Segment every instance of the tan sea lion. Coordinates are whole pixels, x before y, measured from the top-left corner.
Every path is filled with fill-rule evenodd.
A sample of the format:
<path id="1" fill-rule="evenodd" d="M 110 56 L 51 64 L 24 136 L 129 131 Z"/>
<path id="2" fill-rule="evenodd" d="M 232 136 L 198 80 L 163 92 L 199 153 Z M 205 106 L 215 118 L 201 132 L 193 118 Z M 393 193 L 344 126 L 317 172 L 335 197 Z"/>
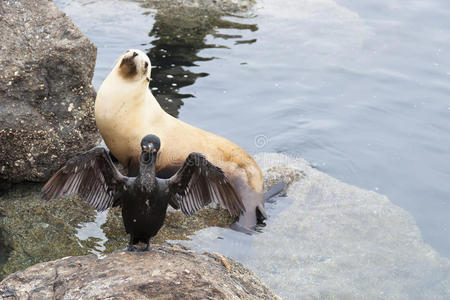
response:
<path id="1" fill-rule="evenodd" d="M 148 134 L 155 134 L 161 138 L 161 149 L 158 154 L 156 168 L 158 176 L 166 178 L 174 174 L 183 163 L 191 152 L 200 152 L 210 161 L 222 169 L 245 205 L 245 212 L 240 216 L 238 224 L 233 225 L 248 228 L 253 228 L 260 221 L 265 219 L 262 172 L 252 157 L 240 147 L 226 139 L 188 124 L 167 114 L 161 107 L 150 91 L 149 86 L 151 70 L 151 64 L 147 55 L 140 50 L 130 49 L 119 57 L 118 61 L 99 89 L 95 104 L 95 112 L 96 122 L 103 139 L 113 155 L 119 160 L 122 165 L 127 167 L 130 176 L 134 176 L 138 171 L 141 139 Z"/>

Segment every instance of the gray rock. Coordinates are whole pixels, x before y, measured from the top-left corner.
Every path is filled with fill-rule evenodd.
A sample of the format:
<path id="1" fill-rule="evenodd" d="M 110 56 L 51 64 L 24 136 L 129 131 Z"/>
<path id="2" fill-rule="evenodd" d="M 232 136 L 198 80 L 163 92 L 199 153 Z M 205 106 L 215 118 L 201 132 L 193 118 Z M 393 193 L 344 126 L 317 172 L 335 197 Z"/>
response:
<path id="1" fill-rule="evenodd" d="M 204 253 L 200 254 L 179 246 L 161 245 L 153 248 L 148 252 L 130 252 L 120 251 L 99 257 L 92 255 L 64 258 L 59 260 L 38 264 L 23 271 L 12 274 L 0 283 L 0 298 L 15 299 L 156 299 L 277 299 L 273 292 L 266 287 L 249 271 L 239 264 L 219 254 Z"/>
<path id="2" fill-rule="evenodd" d="M 31 1 L 20 0 L 16 1 L 0 1 L 1 20 L 0 25 L 0 122 L 0 181 L 18 182 L 23 181 L 44 181 L 69 158 L 92 147 L 100 141 L 96 128 L 93 112 L 95 93 L 91 85 L 96 55 L 96 48 L 79 30 L 64 13 L 60 11 L 52 1 L 42 0 Z"/>

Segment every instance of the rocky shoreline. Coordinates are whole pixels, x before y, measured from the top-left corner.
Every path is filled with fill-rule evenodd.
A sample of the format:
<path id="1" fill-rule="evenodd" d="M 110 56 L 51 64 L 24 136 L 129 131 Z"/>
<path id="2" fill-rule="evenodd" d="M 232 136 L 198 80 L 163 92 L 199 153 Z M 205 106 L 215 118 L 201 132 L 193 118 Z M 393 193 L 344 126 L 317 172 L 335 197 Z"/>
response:
<path id="1" fill-rule="evenodd" d="M 7 299 L 107 299 L 249 299 L 280 299 L 251 272 L 240 264 L 219 254 L 209 253 L 200 254 L 187 248 L 176 245 L 165 244 L 158 246 L 153 246 L 150 252 L 136 252 L 118 251 L 111 254 L 100 256 L 92 255 L 73 257 L 68 257 L 54 261 L 39 264 L 9 276 L 0 283 L 0 299 Z"/>

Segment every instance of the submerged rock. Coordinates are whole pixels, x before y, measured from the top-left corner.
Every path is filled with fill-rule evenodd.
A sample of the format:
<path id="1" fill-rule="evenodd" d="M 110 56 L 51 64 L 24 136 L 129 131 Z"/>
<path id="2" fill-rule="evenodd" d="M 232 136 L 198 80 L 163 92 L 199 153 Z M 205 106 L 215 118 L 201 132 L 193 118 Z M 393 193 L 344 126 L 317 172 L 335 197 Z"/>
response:
<path id="1" fill-rule="evenodd" d="M 131 1 L 141 3 L 143 7 L 157 9 L 161 10 L 183 8 L 191 8 L 205 10 L 213 10 L 218 12 L 227 13 L 234 13 L 245 12 L 255 4 L 257 0 L 133 0 Z"/>
<path id="2" fill-rule="evenodd" d="M 258 31 L 258 25 L 239 21 L 243 19 L 225 17 L 232 15 L 242 15 L 251 13 L 251 8 L 256 1 L 214 0 L 172 0 L 168 1 L 152 0 L 137 0 L 141 7 L 152 10 L 148 13 L 153 15 L 154 23 L 149 35 L 151 39 L 151 47 L 147 53 L 153 65 L 150 84 L 153 94 L 164 110 L 173 116 L 178 117 L 180 108 L 186 100 L 194 95 L 183 93 L 182 88 L 194 84 L 197 79 L 209 76 L 207 72 L 195 72 L 195 68 L 190 68 L 201 62 L 215 59 L 215 57 L 205 57 L 202 53 L 204 49 L 215 48 L 226 48 L 220 40 L 234 40 L 236 44 L 250 44 L 256 42 L 255 38 L 246 41 L 240 33 L 228 34 L 222 31 L 241 30 Z M 211 43 L 210 35 L 217 38 Z"/>
<path id="3" fill-rule="evenodd" d="M 44 181 L 69 158 L 98 144 L 99 140 L 93 113 L 95 93 L 91 84 L 96 56 L 96 48 L 52 1 L 42 0 L 31 1 L 20 0 L 16 1 L 1 1 L 0 44 L 0 116 L 0 186 L 3 182 Z"/>
<path id="4" fill-rule="evenodd" d="M 12 274 L 0 283 L 0 298 L 15 299 L 31 298 L 38 299 L 152 299 L 277 299 L 273 292 L 260 282 L 258 278 L 240 264 L 219 254 L 206 253 L 200 254 L 179 246 L 163 245 L 154 247 L 148 252 L 129 252 L 121 251 L 98 257 L 94 255 L 64 258 L 59 260 L 38 264 L 23 271 Z"/>
<path id="5" fill-rule="evenodd" d="M 282 175 L 295 180 L 287 190 L 287 198 L 279 198 L 274 204 L 266 204 L 266 211 L 269 217 L 262 234 L 253 235 L 251 239 L 244 238 L 232 231 L 219 228 L 209 228 L 197 232 L 191 241 L 181 241 L 182 244 L 200 251 L 218 251 L 239 261 L 254 272 L 283 299 L 450 299 L 450 260 L 441 256 L 431 247 L 423 242 L 420 231 L 411 215 L 406 211 L 395 205 L 385 196 L 344 183 L 313 168 L 303 159 L 272 153 L 256 155 L 256 160 L 263 171 L 266 180 Z"/>

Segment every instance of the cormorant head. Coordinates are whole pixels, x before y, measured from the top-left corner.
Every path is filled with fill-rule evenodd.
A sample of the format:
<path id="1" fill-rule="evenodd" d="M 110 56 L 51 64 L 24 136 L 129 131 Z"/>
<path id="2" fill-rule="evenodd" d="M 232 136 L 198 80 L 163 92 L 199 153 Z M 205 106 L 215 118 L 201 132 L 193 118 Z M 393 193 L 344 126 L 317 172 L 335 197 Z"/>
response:
<path id="1" fill-rule="evenodd" d="M 156 135 L 148 134 L 150 135 L 146 135 L 141 141 L 142 158 L 141 156 L 141 158 L 144 163 L 154 163 L 156 159 L 157 153 L 159 151 L 160 147 L 160 140 Z"/>
<path id="2" fill-rule="evenodd" d="M 132 80 L 139 81 L 145 79 L 150 82 L 151 66 L 149 57 L 143 51 L 136 49 L 129 49 L 119 58 L 118 67 L 118 72 L 121 77 L 128 80 Z"/>

